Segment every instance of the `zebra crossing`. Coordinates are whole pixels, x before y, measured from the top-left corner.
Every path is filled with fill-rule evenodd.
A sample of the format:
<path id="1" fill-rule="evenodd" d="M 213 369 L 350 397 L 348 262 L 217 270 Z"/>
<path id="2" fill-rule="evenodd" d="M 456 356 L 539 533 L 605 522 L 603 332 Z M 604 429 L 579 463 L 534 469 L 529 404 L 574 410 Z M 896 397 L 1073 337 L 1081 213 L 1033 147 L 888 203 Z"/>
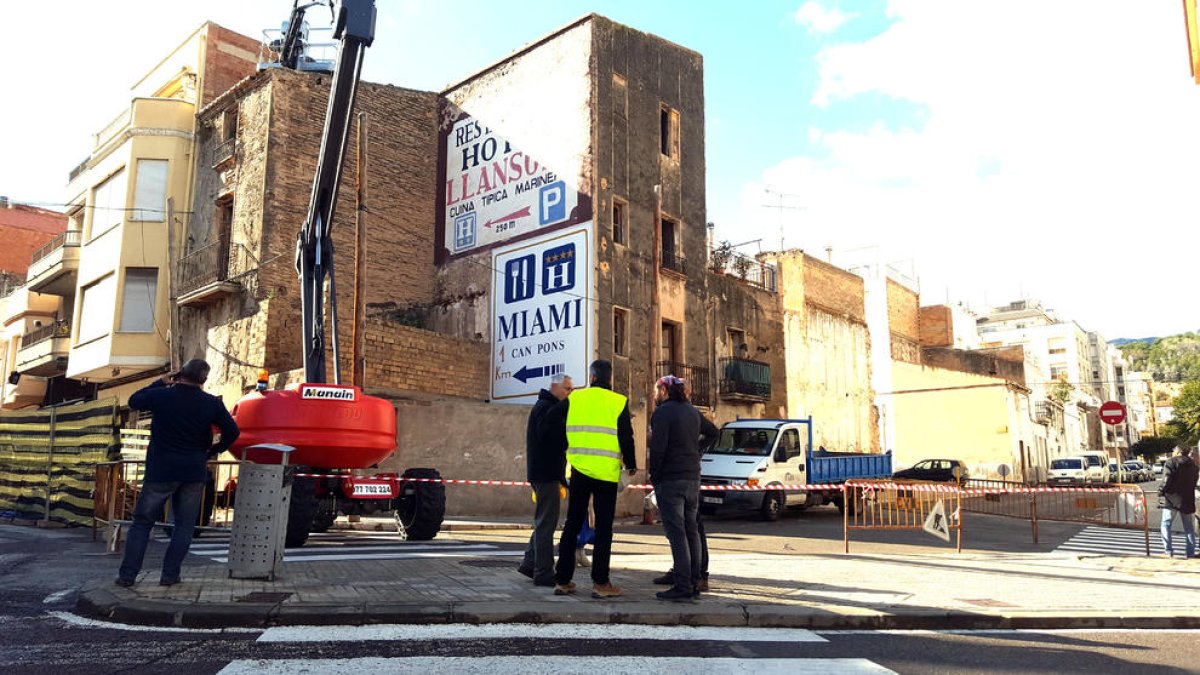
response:
<path id="1" fill-rule="evenodd" d="M 1089 553 L 1101 555 L 1125 555 L 1146 556 L 1146 534 L 1141 530 L 1111 528 L 1100 526 L 1088 526 L 1056 548 L 1054 552 L 1075 553 Z M 1160 536 L 1156 530 L 1151 527 L 1149 540 L 1151 555 L 1161 555 L 1165 553 Z M 1179 533 L 1178 537 L 1181 545 L 1183 535 Z"/>
<path id="2" fill-rule="evenodd" d="M 329 532 L 311 534 L 305 547 L 286 549 L 283 561 L 290 563 L 366 560 L 398 560 L 420 558 L 498 557 L 514 557 L 523 555 L 523 550 L 506 550 L 495 544 L 454 540 L 406 541 L 391 533 L 357 533 Z M 228 562 L 229 535 L 218 535 L 194 540 L 188 553 L 222 563 Z"/>

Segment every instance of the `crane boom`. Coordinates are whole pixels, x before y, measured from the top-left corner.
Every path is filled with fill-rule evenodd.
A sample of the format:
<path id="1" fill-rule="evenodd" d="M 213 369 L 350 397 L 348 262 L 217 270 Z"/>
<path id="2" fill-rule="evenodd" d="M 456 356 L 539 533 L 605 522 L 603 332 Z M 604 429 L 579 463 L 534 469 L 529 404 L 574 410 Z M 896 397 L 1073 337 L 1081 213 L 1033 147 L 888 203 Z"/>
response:
<path id="1" fill-rule="evenodd" d="M 311 383 L 326 383 L 326 344 L 324 310 L 324 285 L 327 276 L 330 281 L 330 294 L 333 313 L 335 380 L 340 383 L 337 348 L 336 290 L 333 261 L 332 223 L 353 108 L 365 50 L 373 43 L 376 14 L 374 0 L 341 0 L 336 13 L 334 35 L 339 42 L 315 175 L 307 215 L 297 241 L 296 264 L 300 280 L 302 296 L 303 346 L 305 381 Z M 299 25 L 303 18 L 303 7 L 293 11 L 290 28 Z"/>

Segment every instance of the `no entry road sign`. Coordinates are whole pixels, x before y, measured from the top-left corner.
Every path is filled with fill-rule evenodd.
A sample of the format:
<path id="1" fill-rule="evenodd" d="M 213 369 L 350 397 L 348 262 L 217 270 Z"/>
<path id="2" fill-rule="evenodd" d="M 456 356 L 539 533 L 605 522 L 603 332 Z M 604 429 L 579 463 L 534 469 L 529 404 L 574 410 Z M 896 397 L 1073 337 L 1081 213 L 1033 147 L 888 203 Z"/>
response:
<path id="1" fill-rule="evenodd" d="M 1118 425 L 1125 421 L 1126 415 L 1126 409 L 1124 405 L 1116 401 L 1107 401 L 1101 405 L 1099 412 L 1099 416 L 1104 423 L 1111 425 Z"/>

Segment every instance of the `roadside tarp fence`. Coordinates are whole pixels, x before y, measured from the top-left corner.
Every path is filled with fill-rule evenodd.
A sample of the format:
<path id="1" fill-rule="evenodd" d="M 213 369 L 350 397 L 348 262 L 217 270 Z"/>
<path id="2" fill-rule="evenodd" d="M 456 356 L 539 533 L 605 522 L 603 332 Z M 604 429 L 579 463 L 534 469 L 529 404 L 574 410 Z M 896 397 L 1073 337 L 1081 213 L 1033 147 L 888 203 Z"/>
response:
<path id="1" fill-rule="evenodd" d="M 71 525 L 92 525 L 96 464 L 117 458 L 121 449 L 117 424 L 119 407 L 116 398 L 34 410 L 0 411 L 0 518 L 48 520 Z"/>

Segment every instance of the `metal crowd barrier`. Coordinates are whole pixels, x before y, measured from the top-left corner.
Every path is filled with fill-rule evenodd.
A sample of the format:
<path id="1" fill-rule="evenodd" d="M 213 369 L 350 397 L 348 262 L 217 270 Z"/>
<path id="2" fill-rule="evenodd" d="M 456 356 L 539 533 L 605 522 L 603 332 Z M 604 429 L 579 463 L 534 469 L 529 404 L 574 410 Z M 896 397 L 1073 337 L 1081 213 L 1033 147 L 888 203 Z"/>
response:
<path id="1" fill-rule="evenodd" d="M 851 480 L 844 483 L 844 551 L 849 554 L 851 530 L 920 530 L 925 528 L 926 521 L 939 505 L 945 520 L 944 526 L 956 541 L 956 551 L 962 551 L 962 514 L 961 503 L 962 491 L 956 486 L 938 483 L 892 480 L 869 481 Z"/>
<path id="2" fill-rule="evenodd" d="M 145 473 L 145 460 L 125 460 L 97 464 L 95 470 L 94 509 L 92 523 L 92 538 L 96 539 L 101 528 L 107 528 L 108 549 L 113 552 L 120 548 L 124 528 L 131 523 L 137 499 Z M 194 527 L 198 532 L 229 532 L 232 522 L 239 461 L 212 461 L 208 463 L 209 476 L 202 491 L 200 514 Z M 169 503 L 161 519 L 156 522 L 156 527 L 172 527 Z"/>
<path id="3" fill-rule="evenodd" d="M 1141 530 L 1144 534 L 1146 556 L 1150 555 L 1150 536 L 1145 492 L 1137 485 L 1117 485 L 1069 487 L 1024 484 L 1006 481 L 968 479 L 963 486 L 963 509 L 970 512 L 1028 520 L 1031 525 L 1033 543 L 1039 543 L 1038 521 L 1053 521 L 1083 523 L 1114 528 Z"/>

